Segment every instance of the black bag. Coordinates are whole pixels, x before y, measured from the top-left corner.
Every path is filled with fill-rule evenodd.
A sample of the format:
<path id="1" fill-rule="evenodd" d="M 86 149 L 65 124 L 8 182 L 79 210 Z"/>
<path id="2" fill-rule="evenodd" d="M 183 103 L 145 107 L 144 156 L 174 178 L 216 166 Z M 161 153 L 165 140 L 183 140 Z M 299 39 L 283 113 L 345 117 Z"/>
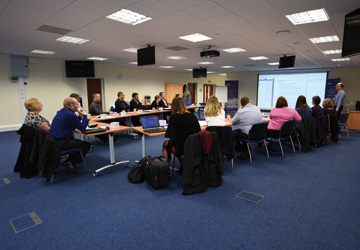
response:
<path id="1" fill-rule="evenodd" d="M 155 158 L 151 158 L 145 159 L 145 160 L 142 166 L 142 172 L 144 177 L 147 181 L 154 189 L 158 189 L 163 188 L 168 186 L 169 165 L 164 157 L 156 157 Z"/>
<path id="2" fill-rule="evenodd" d="M 150 156 L 145 156 L 147 157 L 142 158 L 139 162 L 135 164 L 135 166 L 130 169 L 128 173 L 128 178 L 131 183 L 139 183 L 144 181 L 144 177 L 142 171 L 142 165 L 144 164 L 145 160 L 151 158 Z"/>

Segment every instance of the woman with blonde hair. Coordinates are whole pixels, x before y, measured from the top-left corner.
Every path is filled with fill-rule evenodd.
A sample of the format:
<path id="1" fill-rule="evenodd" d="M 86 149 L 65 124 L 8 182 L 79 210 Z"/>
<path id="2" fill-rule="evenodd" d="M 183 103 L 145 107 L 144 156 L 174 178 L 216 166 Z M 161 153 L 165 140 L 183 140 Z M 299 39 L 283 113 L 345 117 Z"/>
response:
<path id="1" fill-rule="evenodd" d="M 220 105 L 217 97 L 213 96 L 212 96 L 208 98 L 207 103 L 204 110 L 205 120 L 207 122 L 208 126 L 224 126 L 225 124 L 225 113 L 223 109 L 222 109 Z"/>
<path id="2" fill-rule="evenodd" d="M 34 127 L 38 127 L 48 132 L 50 128 L 50 124 L 48 120 L 43 117 L 39 114 L 42 110 L 43 105 L 42 104 L 40 100 L 35 98 L 28 98 L 30 99 L 26 100 L 24 104 L 26 109 L 28 110 L 28 112 L 26 116 L 24 121 L 24 125 Z"/>

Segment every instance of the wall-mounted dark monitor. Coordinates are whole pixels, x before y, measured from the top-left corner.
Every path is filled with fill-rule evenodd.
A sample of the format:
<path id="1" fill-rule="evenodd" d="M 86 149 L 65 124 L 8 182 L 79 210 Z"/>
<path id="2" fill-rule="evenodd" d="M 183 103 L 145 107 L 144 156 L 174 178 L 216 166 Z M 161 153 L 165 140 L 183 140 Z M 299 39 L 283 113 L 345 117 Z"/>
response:
<path id="1" fill-rule="evenodd" d="M 350 56 L 354 56 L 360 54 L 360 8 L 356 10 L 352 12 L 351 12 L 345 16 L 345 20 L 343 37 L 342 52 L 342 57 Z"/>
<path id="2" fill-rule="evenodd" d="M 150 65 L 154 65 L 155 63 L 155 46 L 148 46 L 148 47 L 140 49 L 137 50 L 137 58 L 138 66 Z"/>
<path id="3" fill-rule="evenodd" d="M 198 68 L 200 69 L 194 68 L 193 71 L 193 78 L 207 78 L 207 68 Z"/>
<path id="4" fill-rule="evenodd" d="M 295 60 L 295 56 L 284 56 L 279 59 L 279 68 L 285 68 L 294 67 Z"/>
<path id="5" fill-rule="evenodd" d="M 66 77 L 95 77 L 94 62 L 92 61 L 65 61 L 66 73 Z"/>

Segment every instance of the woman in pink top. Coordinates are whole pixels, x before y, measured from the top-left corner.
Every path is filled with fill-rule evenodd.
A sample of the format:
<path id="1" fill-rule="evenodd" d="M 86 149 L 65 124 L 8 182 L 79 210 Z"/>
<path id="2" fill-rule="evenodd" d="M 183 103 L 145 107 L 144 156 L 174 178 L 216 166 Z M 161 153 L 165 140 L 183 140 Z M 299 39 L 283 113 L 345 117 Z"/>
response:
<path id="1" fill-rule="evenodd" d="M 270 120 L 269 124 L 267 128 L 267 137 L 276 137 L 279 135 L 281 127 L 286 121 L 293 120 L 297 122 L 301 122 L 301 117 L 295 109 L 291 108 L 288 107 L 288 104 L 286 99 L 282 96 L 280 96 L 277 101 L 276 106 L 276 107 L 271 110 L 270 115 Z"/>

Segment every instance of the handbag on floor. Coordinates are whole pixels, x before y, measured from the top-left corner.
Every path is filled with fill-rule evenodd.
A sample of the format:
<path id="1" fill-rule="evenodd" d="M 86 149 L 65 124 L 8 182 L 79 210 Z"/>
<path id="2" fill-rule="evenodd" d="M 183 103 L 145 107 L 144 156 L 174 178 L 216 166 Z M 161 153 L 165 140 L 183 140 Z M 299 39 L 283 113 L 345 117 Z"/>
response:
<path id="1" fill-rule="evenodd" d="M 130 169 L 128 173 L 128 178 L 131 183 L 139 183 L 144 181 L 144 177 L 142 171 L 142 166 L 146 160 L 147 159 L 152 158 L 149 156 L 145 156 L 147 157 L 142 158 L 139 162 L 135 164 L 135 166 Z"/>
<path id="2" fill-rule="evenodd" d="M 143 164 L 142 165 L 142 172 L 146 181 L 155 189 L 158 189 L 167 187 L 168 185 L 169 165 L 164 157 L 157 157 L 153 158 L 149 158 L 145 159 Z"/>

